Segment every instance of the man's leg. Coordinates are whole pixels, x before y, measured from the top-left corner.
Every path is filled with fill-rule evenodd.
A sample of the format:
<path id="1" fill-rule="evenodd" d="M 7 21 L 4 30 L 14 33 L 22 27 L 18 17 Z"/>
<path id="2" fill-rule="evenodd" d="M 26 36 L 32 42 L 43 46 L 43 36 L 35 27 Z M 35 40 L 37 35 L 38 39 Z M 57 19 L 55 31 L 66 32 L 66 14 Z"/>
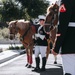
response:
<path id="1" fill-rule="evenodd" d="M 65 73 L 65 75 L 75 75 L 75 54 L 63 54 L 62 57 L 63 69 Z"/>

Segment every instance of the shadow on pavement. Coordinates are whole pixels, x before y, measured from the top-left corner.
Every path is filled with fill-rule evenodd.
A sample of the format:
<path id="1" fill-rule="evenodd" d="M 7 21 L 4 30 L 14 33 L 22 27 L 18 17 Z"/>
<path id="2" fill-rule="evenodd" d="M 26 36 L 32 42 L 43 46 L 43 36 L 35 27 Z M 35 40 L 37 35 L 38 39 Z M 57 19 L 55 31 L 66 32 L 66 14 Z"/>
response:
<path id="1" fill-rule="evenodd" d="M 63 73 L 62 68 L 50 68 L 45 71 L 40 73 L 40 75 L 63 75 Z"/>
<path id="2" fill-rule="evenodd" d="M 40 75 L 63 75 L 63 69 L 61 65 L 54 65 L 58 67 L 59 68 L 47 68 L 46 71 L 42 72 L 39 72 Z M 53 65 L 51 64 L 46 64 L 49 65 Z"/>

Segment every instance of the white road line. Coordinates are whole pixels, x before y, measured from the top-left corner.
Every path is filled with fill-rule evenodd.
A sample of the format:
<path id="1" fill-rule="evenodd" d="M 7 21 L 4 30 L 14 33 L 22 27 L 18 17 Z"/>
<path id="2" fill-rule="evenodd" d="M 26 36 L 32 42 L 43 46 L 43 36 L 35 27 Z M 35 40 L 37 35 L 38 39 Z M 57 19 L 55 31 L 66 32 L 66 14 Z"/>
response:
<path id="1" fill-rule="evenodd" d="M 0 63 L 0 67 L 4 66 L 12 62 L 17 59 L 23 57 L 21 56 L 26 56 L 24 54 L 19 56 L 18 56 L 12 59 L 1 64 Z"/>

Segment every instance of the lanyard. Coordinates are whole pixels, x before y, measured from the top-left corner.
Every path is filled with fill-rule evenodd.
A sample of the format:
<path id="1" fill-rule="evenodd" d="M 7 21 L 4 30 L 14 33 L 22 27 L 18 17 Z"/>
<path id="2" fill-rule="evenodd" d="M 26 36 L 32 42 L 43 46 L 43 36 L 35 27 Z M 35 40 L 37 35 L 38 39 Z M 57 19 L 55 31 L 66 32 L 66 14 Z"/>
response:
<path id="1" fill-rule="evenodd" d="M 44 26 L 40 25 L 42 26 L 39 26 L 38 31 L 39 34 L 40 29 Z"/>

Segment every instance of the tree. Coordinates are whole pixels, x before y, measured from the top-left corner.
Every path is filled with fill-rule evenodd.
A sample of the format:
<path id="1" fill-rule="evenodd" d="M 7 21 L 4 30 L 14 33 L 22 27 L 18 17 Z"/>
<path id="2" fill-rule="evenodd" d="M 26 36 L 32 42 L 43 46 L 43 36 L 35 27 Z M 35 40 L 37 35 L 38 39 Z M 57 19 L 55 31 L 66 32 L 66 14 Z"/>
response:
<path id="1" fill-rule="evenodd" d="M 46 12 L 46 10 L 49 4 L 49 2 L 45 0 L 3 0 L 3 6 L 1 10 L 0 11 L 0 15 L 1 13 L 0 18 L 1 20 L 7 22 L 5 21 L 9 21 L 17 19 L 22 19 L 29 20 L 31 18 L 37 18 L 39 14 L 40 15 L 47 13 Z"/>
<path id="2" fill-rule="evenodd" d="M 15 0 L 18 1 L 22 4 L 22 6 L 25 10 L 25 11 L 31 18 L 35 18 L 39 16 L 37 15 L 45 14 L 46 12 L 46 10 L 49 4 L 49 2 L 45 0 Z"/>
<path id="3" fill-rule="evenodd" d="M 7 1 L 3 2 L 3 8 L 1 13 L 2 15 L 2 21 L 10 21 L 15 19 L 19 19 L 23 17 L 24 13 L 22 9 L 23 8 L 18 8 L 18 5 L 13 2 L 10 0 L 11 1 Z"/>

